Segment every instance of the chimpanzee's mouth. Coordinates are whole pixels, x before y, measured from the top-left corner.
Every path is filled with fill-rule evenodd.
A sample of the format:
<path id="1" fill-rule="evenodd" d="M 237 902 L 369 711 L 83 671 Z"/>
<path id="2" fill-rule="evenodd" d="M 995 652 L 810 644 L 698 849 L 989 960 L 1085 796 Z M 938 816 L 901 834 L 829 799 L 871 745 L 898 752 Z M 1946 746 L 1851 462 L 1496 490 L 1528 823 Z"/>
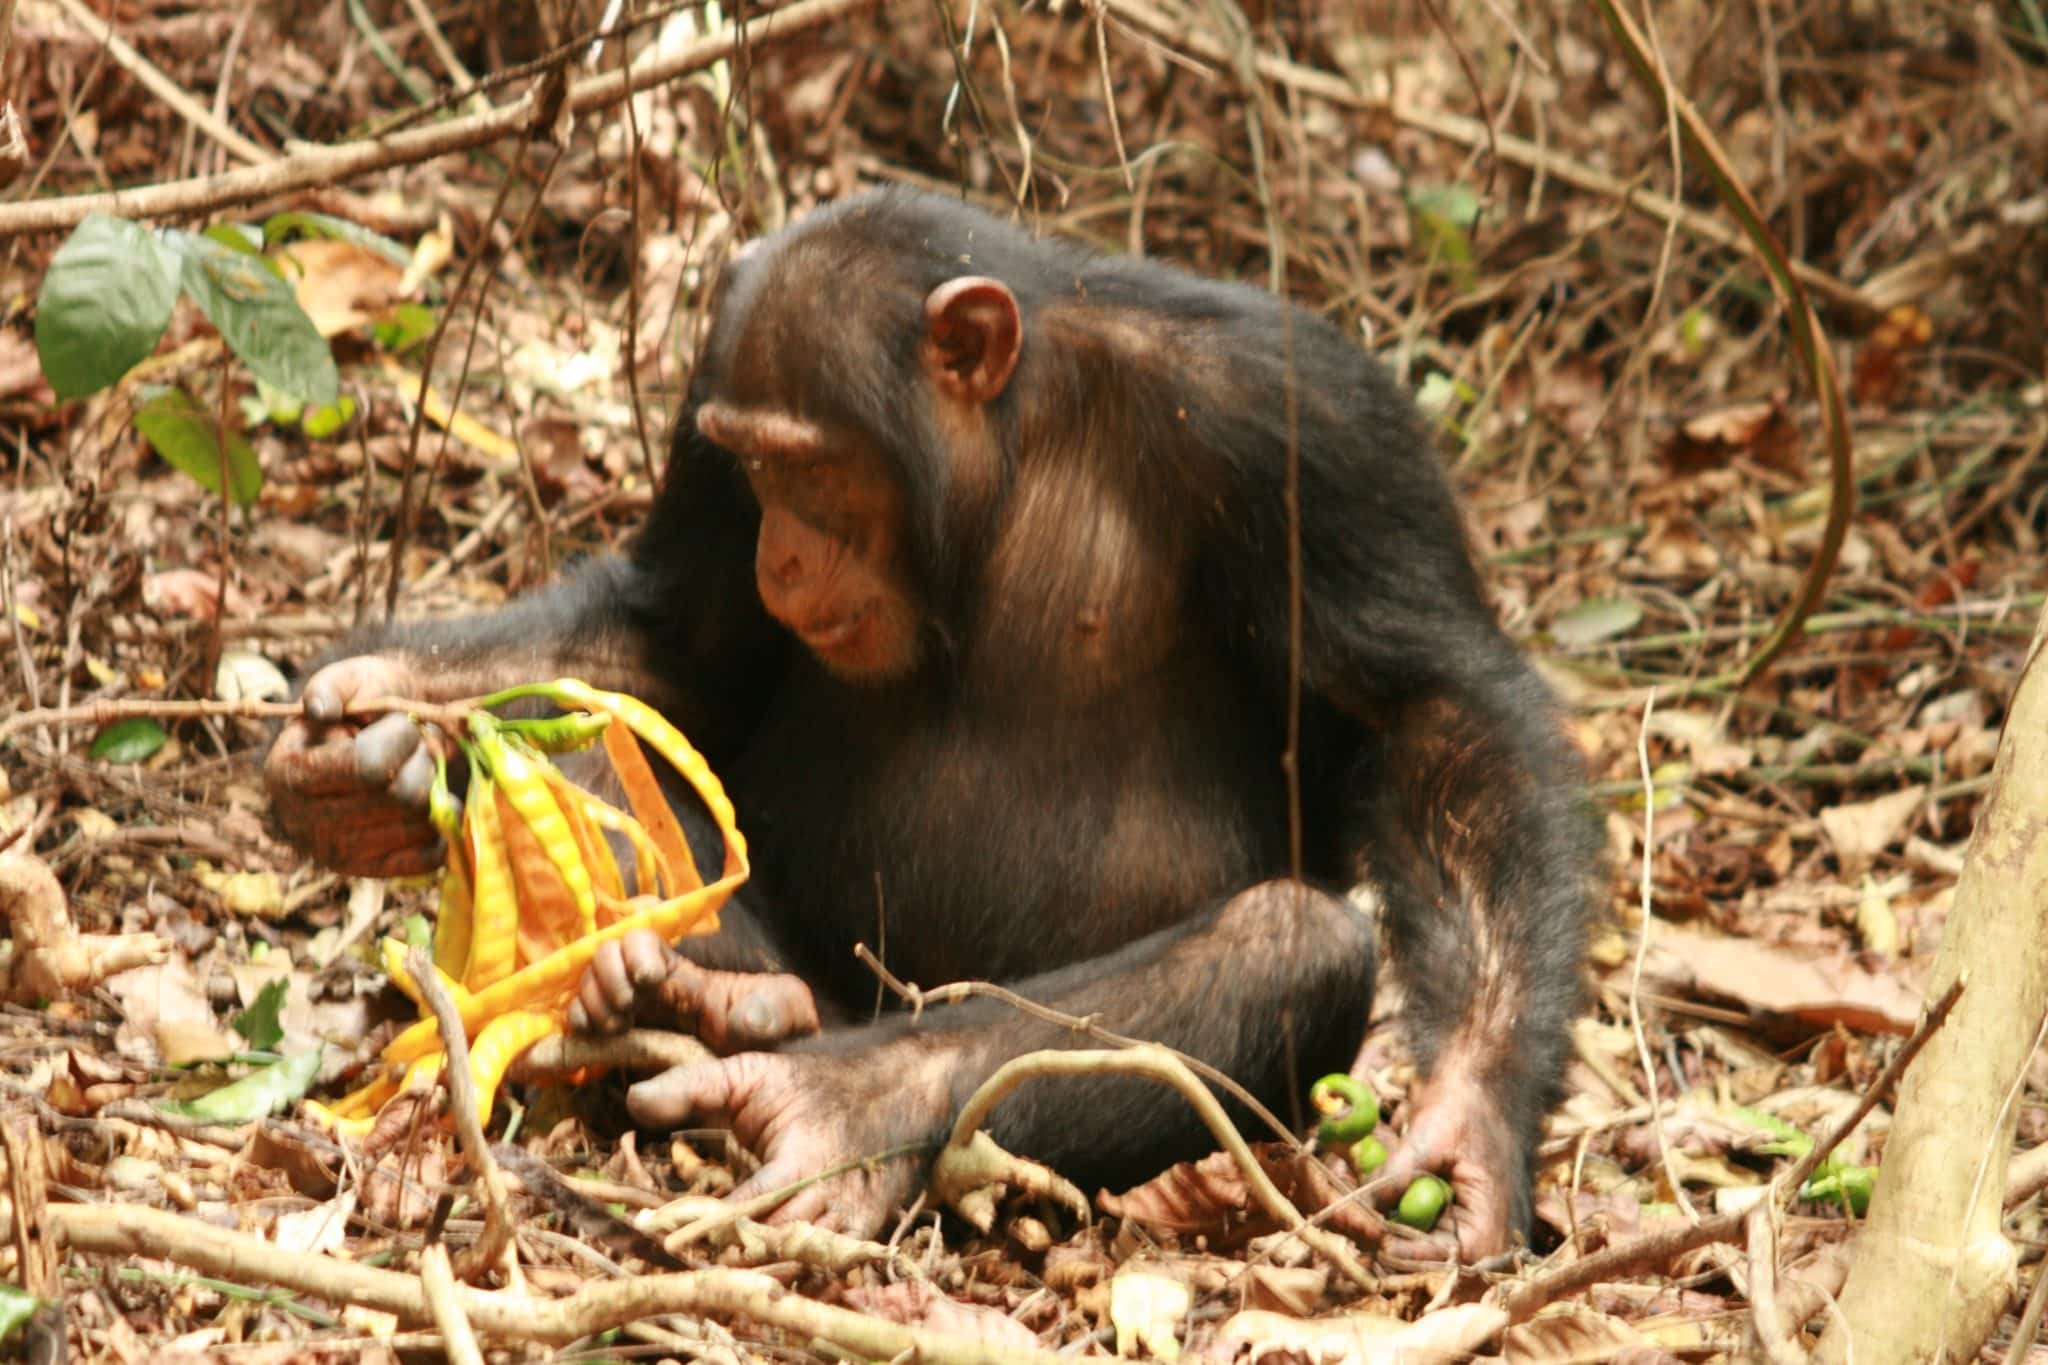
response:
<path id="1" fill-rule="evenodd" d="M 861 609 L 847 615 L 821 623 L 812 623 L 795 629 L 798 636 L 809 649 L 822 654 L 835 652 L 845 647 L 861 630 L 871 613 L 870 609 Z"/>

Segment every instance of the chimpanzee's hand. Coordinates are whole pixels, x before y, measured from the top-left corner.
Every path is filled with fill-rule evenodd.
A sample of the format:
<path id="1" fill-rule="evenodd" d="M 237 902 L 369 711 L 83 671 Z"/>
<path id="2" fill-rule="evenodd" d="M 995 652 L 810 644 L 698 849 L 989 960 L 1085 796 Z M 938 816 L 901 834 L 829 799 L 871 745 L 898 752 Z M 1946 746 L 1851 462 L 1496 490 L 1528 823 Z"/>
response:
<path id="1" fill-rule="evenodd" d="M 1461 1259 L 1467 1264 L 1508 1249 L 1512 1229 L 1521 1218 L 1515 1206 L 1519 1191 L 1527 1187 L 1523 1160 L 1500 1110 L 1476 1079 L 1447 1064 L 1415 1091 L 1405 1132 L 1374 1179 L 1382 1204 L 1396 1203 L 1416 1175 L 1431 1171 L 1450 1181 L 1454 1198 L 1445 1213 Z M 1441 1237 L 1447 1225 L 1440 1223 L 1437 1232 Z"/>
<path id="2" fill-rule="evenodd" d="M 677 954 L 654 931 L 640 930 L 599 945 L 569 1011 L 570 1026 L 578 1031 L 615 1032 L 637 1022 L 692 1032 L 714 1052 L 724 1053 L 763 1048 L 818 1031 L 821 1020 L 809 985 L 794 975 L 722 971 L 702 967 Z"/>
<path id="3" fill-rule="evenodd" d="M 873 1238 L 914 1190 L 951 1119 L 950 1058 L 935 1054 L 900 1057 L 881 1048 L 865 1052 L 745 1053 L 715 1061 L 679 1067 L 628 1089 L 628 1106 L 636 1122 L 649 1127 L 675 1127 L 691 1117 L 724 1123 L 763 1161 L 759 1169 L 731 1192 L 729 1199 L 746 1200 L 834 1170 L 838 1172 L 796 1191 L 770 1217 L 770 1221 L 806 1220 L 855 1237 Z"/>
<path id="4" fill-rule="evenodd" d="M 302 690 L 304 717 L 286 723 L 265 761 L 265 779 L 278 823 L 294 844 L 326 866 L 350 875 L 397 876 L 433 871 L 445 858 L 440 838 L 426 815 L 435 766 L 412 719 L 394 712 L 361 727 L 344 713 L 352 702 L 380 697 L 417 695 L 416 675 L 405 663 L 384 656 L 366 655 L 339 660 L 317 671 Z"/>

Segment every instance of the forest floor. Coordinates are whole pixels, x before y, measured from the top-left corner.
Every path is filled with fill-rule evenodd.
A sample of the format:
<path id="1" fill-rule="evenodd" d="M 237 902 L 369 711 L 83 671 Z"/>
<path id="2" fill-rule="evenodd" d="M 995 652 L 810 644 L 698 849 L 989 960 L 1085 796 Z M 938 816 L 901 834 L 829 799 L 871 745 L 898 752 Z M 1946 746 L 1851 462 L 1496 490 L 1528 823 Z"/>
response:
<path id="1" fill-rule="evenodd" d="M 572 1306 L 556 1319 L 470 1313 L 489 1340 L 563 1344 L 632 1316 L 591 1354 L 745 1358 L 1117 1349 L 1338 1358 L 1429 1348 L 1526 1360 L 1706 1358 L 1749 1350 L 1752 1260 L 1723 1242 L 1641 1261 L 1504 1333 L 1483 1295 L 1501 1273 L 1537 1281 L 1580 1256 L 1749 1199 L 1784 1164 L 1767 1117 L 1817 1137 L 1850 1111 L 1911 1031 L 2048 578 L 2048 40 L 2036 4 L 1732 5 L 1683 0 L 1649 6 L 1667 79 L 1695 106 L 1801 275 L 1846 394 L 1856 498 L 1838 559 L 1800 637 L 1742 682 L 1824 546 L 1831 472 L 1824 411 L 1767 273 L 1590 6 L 1248 4 L 1258 76 L 1240 80 L 1210 6 L 1118 0 L 1057 15 L 906 2 L 767 37 L 719 66 L 570 120 L 559 143 L 510 137 L 417 164 L 215 194 L 222 172 L 278 166 L 410 110 L 416 129 L 472 114 L 454 72 L 511 74 L 485 98 L 506 102 L 544 51 L 523 5 L 0 0 L 0 99 L 21 116 L 28 154 L 0 196 L 0 692 L 6 712 L 74 707 L 73 721 L 19 728 L 0 743 L 0 845 L 51 870 L 80 929 L 161 936 L 162 957 L 53 1000 L 14 977 L 0 1032 L 13 1204 L 147 1206 L 183 1216 L 136 1257 L 73 1257 L 55 1280 L 72 1351 L 89 1360 L 198 1349 L 238 1360 L 431 1349 L 434 1338 L 355 1280 L 267 1289 L 206 1242 L 229 1227 L 349 1268 L 415 1269 L 424 1232 L 465 1248 L 482 1227 L 468 1169 L 449 1139 L 353 1151 L 295 1116 L 232 1124 L 168 1117 L 155 1101 L 214 1086 L 266 984 L 284 980 L 281 1053 L 329 1043 L 313 1093 L 331 1099 L 416 1008 L 388 984 L 374 945 L 431 895 L 322 873 L 267 825 L 261 720 L 162 713 L 109 737 L 91 705 L 260 694 L 394 598 L 402 615 L 444 615 L 501 604 L 632 530 L 692 351 L 713 265 L 743 240 L 865 183 L 954 185 L 1041 228 L 1260 283 L 1283 226 L 1286 292 L 1352 331 L 1423 396 L 1501 617 L 1566 698 L 1607 819 L 1613 880 L 1566 1099 L 1545 1141 L 1532 1259 L 1458 1274 L 1398 1241 L 1360 1248 L 1366 1287 L 1252 1211 L 1236 1166 L 1206 1165 L 1091 1218 L 1013 1207 L 988 1235 L 920 1206 L 883 1247 L 823 1247 L 741 1226 L 682 1259 L 755 1272 L 607 1316 L 592 1287 L 655 1286 L 632 1243 L 569 1219 L 537 1181 L 517 1181 L 519 1294 Z M 56 197 L 184 182 L 194 193 L 160 211 L 191 229 L 309 210 L 379 233 L 403 259 L 345 239 L 301 242 L 293 270 L 359 410 L 334 436 L 276 418 L 189 305 L 144 368 L 246 422 L 262 492 L 234 513 L 137 434 L 138 383 L 58 404 L 35 348 L 39 283 L 75 215 L 22 231 L 5 213 Z M 508 1140 L 628 1213 L 730 1183 L 721 1144 L 621 1134 L 615 1083 L 510 1089 Z M 1803 1200 L 1780 1226 L 1774 1349 L 1819 1329 L 1857 1223 L 1837 1202 Z M 598 52 L 595 67 L 684 47 L 692 11 L 666 11 Z M 2020 1147 L 2048 1141 L 2048 1069 L 2037 1062 L 2017 1103 Z M 2037 1190 L 2018 1190 L 2006 1227 L 2031 1266 L 2048 1237 Z M 414 427 L 424 326 L 444 322 L 423 430 Z M 1390 1016 L 1377 1081 L 1393 1099 L 1413 1080 Z M 1884 1097 L 1841 1152 L 1855 1166 L 1883 1153 Z M 580 79 L 600 6 L 579 4 L 569 25 Z M 19 1172 L 40 1149 L 47 1190 Z"/>

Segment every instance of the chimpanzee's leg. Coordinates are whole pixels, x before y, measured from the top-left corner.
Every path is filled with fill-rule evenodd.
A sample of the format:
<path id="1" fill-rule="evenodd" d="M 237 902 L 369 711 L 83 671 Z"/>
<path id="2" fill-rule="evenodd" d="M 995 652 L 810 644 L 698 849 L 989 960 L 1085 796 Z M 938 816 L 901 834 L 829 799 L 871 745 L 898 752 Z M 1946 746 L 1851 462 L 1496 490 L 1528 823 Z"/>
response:
<path id="1" fill-rule="evenodd" d="M 781 1216 L 821 1220 L 857 1233 L 873 1231 L 908 1191 L 965 1098 L 1003 1063 L 1032 1050 L 1091 1046 L 1085 1036 L 984 999 L 821 1035 L 774 1053 L 749 1053 L 672 1071 L 633 1088 L 628 1099 L 637 1120 L 673 1126 L 692 1116 L 724 1118 L 765 1161 L 737 1194 L 773 1190 L 850 1162 L 887 1155 L 805 1188 L 785 1205 Z M 1274 1108 L 1316 1074 L 1347 1065 L 1359 1043 L 1369 1011 L 1375 956 L 1373 923 L 1335 896 L 1291 883 L 1266 883 L 1239 894 L 1223 905 L 1102 958 L 1013 983 L 1013 989 L 1064 1013 L 1093 1018 L 1113 1032 L 1160 1041 L 1217 1066 Z M 1213 1141 L 1185 1104 L 1149 1081 L 1108 1073 L 1035 1082 L 999 1104 L 988 1125 L 997 1142 L 1083 1181 L 1130 1181 L 1209 1149 Z"/>

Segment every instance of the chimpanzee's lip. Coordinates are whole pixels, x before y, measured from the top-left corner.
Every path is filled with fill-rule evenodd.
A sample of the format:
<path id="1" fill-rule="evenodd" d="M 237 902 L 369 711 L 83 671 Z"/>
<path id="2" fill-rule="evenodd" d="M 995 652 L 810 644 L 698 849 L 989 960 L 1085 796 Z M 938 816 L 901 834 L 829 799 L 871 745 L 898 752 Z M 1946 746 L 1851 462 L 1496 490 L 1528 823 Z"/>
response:
<path id="1" fill-rule="evenodd" d="M 838 618 L 820 623 L 810 623 L 798 628 L 796 632 L 805 645 L 817 652 L 825 653 L 838 650 L 850 642 L 864 624 L 870 614 L 869 610 L 863 609 Z"/>

